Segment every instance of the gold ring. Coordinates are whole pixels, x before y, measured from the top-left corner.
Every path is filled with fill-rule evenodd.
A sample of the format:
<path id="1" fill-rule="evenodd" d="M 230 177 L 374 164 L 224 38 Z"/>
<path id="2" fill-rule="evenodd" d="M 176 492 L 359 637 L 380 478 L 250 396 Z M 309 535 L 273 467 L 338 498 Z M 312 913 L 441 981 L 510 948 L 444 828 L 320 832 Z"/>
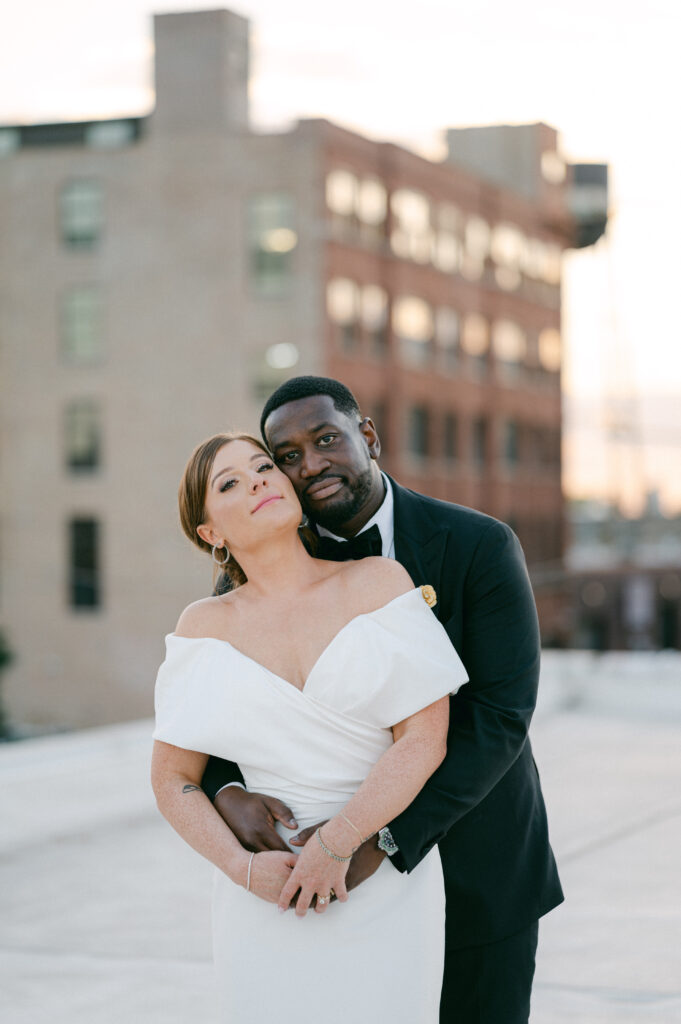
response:
<path id="1" fill-rule="evenodd" d="M 335 891 L 332 887 L 330 890 L 329 896 L 330 898 L 336 896 Z"/>
<path id="2" fill-rule="evenodd" d="M 320 905 L 324 905 L 328 903 L 330 900 L 330 895 L 328 896 L 319 896 L 318 894 L 317 901 Z"/>

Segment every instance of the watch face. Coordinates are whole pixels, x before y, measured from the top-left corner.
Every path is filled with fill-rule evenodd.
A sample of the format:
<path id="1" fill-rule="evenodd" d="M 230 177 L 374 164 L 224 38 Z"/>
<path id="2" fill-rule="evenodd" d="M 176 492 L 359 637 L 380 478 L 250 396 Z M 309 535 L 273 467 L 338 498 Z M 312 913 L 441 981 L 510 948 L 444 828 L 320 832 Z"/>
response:
<path id="1" fill-rule="evenodd" d="M 379 831 L 378 848 L 390 856 L 397 852 L 398 848 L 388 828 L 386 827 Z"/>

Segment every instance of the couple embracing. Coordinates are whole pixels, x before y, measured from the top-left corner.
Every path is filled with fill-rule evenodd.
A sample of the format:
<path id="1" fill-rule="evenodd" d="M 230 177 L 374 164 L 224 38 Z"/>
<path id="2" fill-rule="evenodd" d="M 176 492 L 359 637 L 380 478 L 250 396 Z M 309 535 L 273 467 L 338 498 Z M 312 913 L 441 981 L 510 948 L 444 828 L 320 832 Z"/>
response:
<path id="1" fill-rule="evenodd" d="M 160 809 L 181 837 L 216 865 L 213 899 L 214 950 L 224 1023 L 241 1024 L 271 1017 L 281 1024 L 342 1024 L 383 1020 L 399 1024 L 516 1024 L 528 1021 L 539 918 L 563 900 L 549 841 L 543 799 L 527 733 L 538 690 L 539 646 L 536 613 L 520 546 L 510 528 L 486 515 L 406 490 L 379 470 L 380 438 L 344 384 L 327 378 L 299 377 L 284 383 L 266 402 L 261 421 L 263 441 L 246 435 L 217 435 L 197 447 L 180 484 L 180 516 L 187 537 L 224 567 L 216 593 L 186 608 L 168 641 L 156 688 L 156 723 L 152 778 Z"/>

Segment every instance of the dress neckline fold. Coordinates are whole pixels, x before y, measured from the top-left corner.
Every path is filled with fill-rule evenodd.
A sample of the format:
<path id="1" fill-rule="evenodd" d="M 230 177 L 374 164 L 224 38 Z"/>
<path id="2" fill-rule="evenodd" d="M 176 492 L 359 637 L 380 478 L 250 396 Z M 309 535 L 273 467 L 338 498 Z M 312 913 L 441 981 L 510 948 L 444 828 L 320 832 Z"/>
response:
<path id="1" fill-rule="evenodd" d="M 241 650 L 229 641 L 216 637 L 187 637 L 179 636 L 174 633 L 168 635 L 166 639 L 178 640 L 187 643 L 202 643 L 211 642 L 225 645 L 235 652 L 239 656 L 299 693 L 304 694 L 315 672 L 322 661 L 338 640 L 350 626 L 360 620 L 371 617 L 386 610 L 399 601 L 421 591 L 421 587 L 416 587 L 401 594 L 373 610 L 355 615 L 338 630 L 317 657 L 301 687 L 285 678 Z"/>

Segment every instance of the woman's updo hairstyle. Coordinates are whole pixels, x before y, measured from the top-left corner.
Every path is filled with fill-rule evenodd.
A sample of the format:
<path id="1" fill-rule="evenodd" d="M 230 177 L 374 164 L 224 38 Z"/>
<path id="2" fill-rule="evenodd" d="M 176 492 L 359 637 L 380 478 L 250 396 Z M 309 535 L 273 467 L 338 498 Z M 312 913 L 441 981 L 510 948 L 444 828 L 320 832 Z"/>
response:
<path id="1" fill-rule="evenodd" d="M 180 520 L 183 530 L 192 543 L 212 556 L 212 547 L 198 535 L 197 527 L 206 522 L 205 501 L 212 468 L 218 452 L 228 443 L 239 440 L 253 444 L 271 459 L 271 454 L 262 441 L 248 434 L 242 433 L 224 433 L 214 435 L 201 443 L 195 448 L 187 463 L 179 487 L 178 496 Z M 246 577 L 240 565 L 232 556 L 222 569 L 216 588 L 217 593 L 226 592 L 246 582 Z M 224 559 L 227 553 L 224 549 L 216 549 L 216 558 Z M 216 572 L 220 571 L 219 567 L 214 563 Z"/>

